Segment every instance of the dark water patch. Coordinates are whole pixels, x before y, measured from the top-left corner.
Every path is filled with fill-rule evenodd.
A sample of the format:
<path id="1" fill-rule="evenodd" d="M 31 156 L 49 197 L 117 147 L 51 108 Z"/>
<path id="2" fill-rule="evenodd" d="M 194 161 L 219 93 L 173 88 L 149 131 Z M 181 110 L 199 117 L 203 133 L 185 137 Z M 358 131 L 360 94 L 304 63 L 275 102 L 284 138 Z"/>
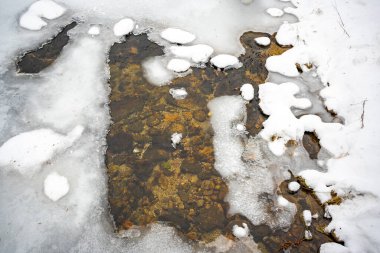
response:
<path id="1" fill-rule="evenodd" d="M 60 54 L 63 48 L 69 41 L 68 31 L 74 28 L 77 24 L 76 22 L 72 22 L 64 27 L 55 37 L 46 43 L 42 44 L 38 49 L 30 51 L 24 54 L 21 58 L 16 64 L 17 70 L 20 73 L 38 73 L 44 69 L 52 64 Z"/>

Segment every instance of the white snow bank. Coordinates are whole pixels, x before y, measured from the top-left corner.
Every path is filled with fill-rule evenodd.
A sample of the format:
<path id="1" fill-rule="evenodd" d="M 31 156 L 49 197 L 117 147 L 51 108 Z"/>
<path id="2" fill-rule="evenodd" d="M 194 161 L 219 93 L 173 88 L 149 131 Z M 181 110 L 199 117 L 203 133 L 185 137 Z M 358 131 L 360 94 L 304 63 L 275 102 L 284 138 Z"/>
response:
<path id="1" fill-rule="evenodd" d="M 198 45 L 188 46 L 172 46 L 169 48 L 170 52 L 176 56 L 176 57 L 180 57 L 185 58 L 191 60 L 195 63 L 204 63 L 208 61 L 213 52 L 213 48 L 207 45 L 203 44 L 196 44 Z"/>
<path id="2" fill-rule="evenodd" d="M 260 107 L 264 113 L 271 116 L 263 123 L 264 129 L 259 133 L 268 143 L 269 147 L 274 154 L 278 155 L 282 155 L 286 149 L 285 145 L 290 140 L 299 140 L 303 137 L 304 129 L 303 125 L 293 114 L 290 108 L 293 107 L 304 109 L 310 107 L 311 103 L 308 99 L 302 98 L 296 98 L 293 96 L 299 92 L 299 87 L 292 83 L 284 83 L 279 85 L 272 83 L 263 83 L 259 88 Z"/>
<path id="3" fill-rule="evenodd" d="M 52 159 L 54 155 L 70 147 L 81 135 L 84 129 L 82 126 L 76 126 L 73 130 L 66 135 L 59 134 L 50 129 L 40 129 L 22 133 L 11 138 L 0 147 L 0 166 L 9 166 L 23 174 L 31 175 L 40 169 L 42 164 Z"/>
<path id="4" fill-rule="evenodd" d="M 167 28 L 160 33 L 160 36 L 164 39 L 172 43 L 185 44 L 187 44 L 195 40 L 196 36 L 191 33 L 177 28 Z"/>
<path id="5" fill-rule="evenodd" d="M 263 46 L 267 46 L 270 45 L 271 41 L 270 42 L 270 38 L 266 37 L 257 37 L 256 39 L 255 37 L 255 42 L 259 45 Z"/>
<path id="6" fill-rule="evenodd" d="M 177 72 L 184 72 L 188 70 L 190 68 L 191 64 L 187 60 L 181 59 L 172 59 L 168 62 L 167 67 L 168 69 Z"/>
<path id="7" fill-rule="evenodd" d="M 320 249 L 320 253 L 350 253 L 351 251 L 346 247 L 340 244 L 333 242 L 328 242 L 330 243 L 325 243 L 321 245 Z"/>
<path id="8" fill-rule="evenodd" d="M 50 20 L 55 19 L 61 16 L 65 13 L 66 9 L 53 1 L 49 0 L 39 0 L 31 5 L 26 12 L 21 15 L 19 22 L 20 26 L 26 29 L 33 30 L 39 30 L 48 24 L 41 18 L 45 18 Z"/>
<path id="9" fill-rule="evenodd" d="M 211 58 L 210 62 L 215 66 L 222 69 L 237 68 L 238 68 L 242 65 L 239 61 L 238 58 L 232 55 L 224 54 L 220 54 L 216 56 L 212 58 Z"/>
<path id="10" fill-rule="evenodd" d="M 171 94 L 174 99 L 181 100 L 186 98 L 188 94 L 185 88 L 181 87 L 183 88 L 171 88 L 169 91 L 170 95 Z"/>
<path id="11" fill-rule="evenodd" d="M 55 202 L 65 196 L 69 191 L 69 185 L 68 181 L 66 177 L 62 176 L 55 172 L 53 172 L 48 175 L 44 181 L 44 191 L 45 195 L 53 201 Z"/>
<path id="12" fill-rule="evenodd" d="M 240 89 L 241 95 L 243 99 L 247 101 L 251 101 L 254 97 L 254 89 L 252 85 L 248 83 L 246 83 L 242 85 Z"/>
<path id="13" fill-rule="evenodd" d="M 128 18 L 124 18 L 116 23 L 113 28 L 113 33 L 114 31 L 115 36 L 123 36 L 128 34 L 132 32 L 134 28 L 135 24 L 135 23 L 132 19 Z"/>
<path id="14" fill-rule="evenodd" d="M 284 13 L 285 12 L 278 8 L 268 8 L 266 11 L 267 13 L 273 17 L 281 17 Z"/>
<path id="15" fill-rule="evenodd" d="M 238 225 L 234 225 L 232 229 L 233 235 L 238 238 L 243 238 L 249 236 L 249 229 L 246 223 L 242 223 L 242 227 Z"/>

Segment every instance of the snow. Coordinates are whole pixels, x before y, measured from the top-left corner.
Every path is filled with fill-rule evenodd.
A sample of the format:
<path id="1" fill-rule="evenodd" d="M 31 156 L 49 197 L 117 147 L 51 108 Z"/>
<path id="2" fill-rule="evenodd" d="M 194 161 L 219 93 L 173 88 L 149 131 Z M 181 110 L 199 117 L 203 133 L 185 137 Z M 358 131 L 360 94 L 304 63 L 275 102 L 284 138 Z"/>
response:
<path id="1" fill-rule="evenodd" d="M 100 33 L 100 27 L 97 25 L 91 25 L 91 26 L 88 31 L 88 34 L 93 35 L 99 35 Z"/>
<path id="2" fill-rule="evenodd" d="M 350 253 L 351 251 L 349 249 L 342 245 L 334 242 L 328 242 L 330 243 L 325 243 L 321 245 L 320 249 L 320 253 Z"/>
<path id="3" fill-rule="evenodd" d="M 170 95 L 171 94 L 174 99 L 181 100 L 186 98 L 188 94 L 185 88 L 181 87 L 183 88 L 171 88 L 169 91 Z"/>
<path id="4" fill-rule="evenodd" d="M 47 24 L 42 18 L 50 20 L 55 19 L 61 16 L 65 13 L 66 9 L 53 1 L 49 0 L 39 0 L 31 5 L 26 12 L 21 15 L 19 22 L 20 26 L 26 29 L 31 30 L 35 30 L 33 31 L 39 30 L 46 26 Z"/>
<path id="5" fill-rule="evenodd" d="M 290 140 L 301 140 L 304 132 L 304 125 L 295 117 L 290 108 L 293 107 L 304 109 L 309 108 L 311 104 L 310 100 L 305 98 L 296 98 L 295 96 L 300 90 L 298 86 L 293 83 L 283 83 L 279 85 L 268 82 L 259 86 L 260 107 L 265 114 L 270 115 L 268 119 L 263 123 L 264 128 L 259 135 L 269 142 L 268 144 L 273 153 L 279 156 L 283 154 L 286 149 L 285 145 Z"/>
<path id="6" fill-rule="evenodd" d="M 167 67 L 168 69 L 177 72 L 184 72 L 188 70 L 190 68 L 191 64 L 187 60 L 181 59 L 172 59 L 168 62 Z"/>
<path id="7" fill-rule="evenodd" d="M 266 46 L 270 45 L 271 41 L 270 42 L 270 38 L 266 37 L 258 37 L 254 39 L 256 40 L 255 41 L 258 45 L 262 46 Z"/>
<path id="8" fill-rule="evenodd" d="M 293 193 L 297 192 L 300 188 L 300 184 L 298 182 L 294 181 L 293 181 L 289 183 L 288 186 L 289 191 L 293 192 Z"/>
<path id="9" fill-rule="evenodd" d="M 23 174 L 32 175 L 40 169 L 42 164 L 52 159 L 55 154 L 63 151 L 73 145 L 73 144 L 81 135 L 84 129 L 82 126 L 76 126 L 73 130 L 66 135 L 63 135 L 55 132 L 50 129 L 39 129 L 27 132 L 21 133 L 11 138 L 0 147 L 0 167 L 10 167 L 18 171 Z"/>
<path id="10" fill-rule="evenodd" d="M 69 191 L 69 185 L 68 181 L 66 177 L 62 176 L 55 172 L 51 172 L 46 178 L 44 182 L 44 192 L 46 196 L 54 202 L 60 199 L 66 195 Z"/>
<path id="11" fill-rule="evenodd" d="M 122 36 L 126 35 L 132 32 L 134 28 L 135 24 L 135 23 L 132 19 L 128 18 L 123 18 L 125 19 L 122 19 L 115 24 L 113 28 L 114 35 L 119 37 Z"/>
<path id="12" fill-rule="evenodd" d="M 213 48 L 207 45 L 203 44 L 196 44 L 198 45 L 186 46 L 171 46 L 169 49 L 171 53 L 178 57 L 189 59 L 195 63 L 205 63 L 207 62 L 214 51 Z"/>
<path id="13" fill-rule="evenodd" d="M 252 85 L 248 83 L 246 83 L 242 85 L 240 89 L 241 95 L 243 99 L 247 101 L 251 101 L 254 97 L 254 89 Z"/>
<path id="14" fill-rule="evenodd" d="M 311 226 L 312 218 L 311 211 L 309 210 L 304 210 L 303 213 L 303 219 L 306 226 L 309 227 Z"/>
<path id="15" fill-rule="evenodd" d="M 280 195 L 277 199 L 277 201 L 279 205 L 284 207 L 288 206 L 290 202 L 288 200 L 281 196 Z"/>
<path id="16" fill-rule="evenodd" d="M 238 68 L 242 65 L 241 64 L 238 59 L 238 58 L 232 55 L 224 54 L 220 54 L 216 56 L 212 58 L 211 58 L 210 62 L 215 66 L 222 69 L 234 68 Z"/>
<path id="17" fill-rule="evenodd" d="M 195 35 L 189 32 L 176 28 L 167 28 L 160 33 L 160 36 L 164 39 L 172 43 L 185 44 L 187 44 L 195 40 Z"/>
<path id="18" fill-rule="evenodd" d="M 250 236 L 249 235 L 249 229 L 246 223 L 242 223 L 242 227 L 238 225 L 234 225 L 232 229 L 233 235 L 238 238 L 242 238 Z"/>
<path id="19" fill-rule="evenodd" d="M 183 136 L 182 133 L 178 133 L 176 132 L 172 134 L 171 137 L 171 142 L 173 147 L 176 148 L 177 146 L 181 141 Z"/>
<path id="20" fill-rule="evenodd" d="M 268 8 L 266 11 L 267 13 L 273 17 L 282 17 L 280 16 L 284 15 L 284 11 L 280 10 L 282 9 L 276 8 Z"/>
<path id="21" fill-rule="evenodd" d="M 312 234 L 310 230 L 305 230 L 304 235 L 305 240 L 312 240 Z"/>

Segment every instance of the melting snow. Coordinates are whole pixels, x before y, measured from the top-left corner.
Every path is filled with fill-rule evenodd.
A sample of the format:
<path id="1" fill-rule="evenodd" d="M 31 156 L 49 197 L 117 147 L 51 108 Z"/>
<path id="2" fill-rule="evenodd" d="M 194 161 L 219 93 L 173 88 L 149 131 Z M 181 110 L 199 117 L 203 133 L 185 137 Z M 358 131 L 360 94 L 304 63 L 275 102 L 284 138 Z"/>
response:
<path id="1" fill-rule="evenodd" d="M 213 52 L 213 48 L 207 45 L 203 44 L 196 44 L 198 45 L 188 46 L 171 46 L 169 49 L 171 53 L 178 57 L 186 58 L 193 61 L 195 63 L 204 63 L 208 61 Z"/>
<path id="2" fill-rule="evenodd" d="M 246 83 L 242 85 L 240 89 L 241 95 L 243 99 L 247 101 L 251 101 L 254 97 L 254 89 L 252 85 L 248 83 Z"/>
<path id="3" fill-rule="evenodd" d="M 169 91 L 169 92 L 173 97 L 174 99 L 181 100 L 186 98 L 188 94 L 185 88 L 181 87 L 183 88 L 171 88 Z"/>
<path id="4" fill-rule="evenodd" d="M 172 43 L 185 44 L 187 44 L 195 40 L 195 35 L 189 32 L 176 28 L 168 28 L 164 30 L 160 34 L 162 38 Z"/>
<path id="5" fill-rule="evenodd" d="M 187 71 L 190 67 L 190 62 L 186 61 L 188 60 L 180 59 L 172 59 L 168 62 L 167 67 L 168 69 L 177 72 L 183 72 Z"/>
<path id="6" fill-rule="evenodd" d="M 234 225 L 232 229 L 233 235 L 238 238 L 243 238 L 249 236 L 249 229 L 246 223 L 242 223 L 242 227 L 237 225 Z"/>
<path id="7" fill-rule="evenodd" d="M 284 13 L 285 12 L 278 8 L 268 8 L 266 11 L 268 14 L 274 17 L 281 17 Z"/>
<path id="8" fill-rule="evenodd" d="M 266 37 L 257 37 L 259 38 L 255 38 L 255 42 L 259 45 L 263 46 L 267 46 L 270 45 L 270 38 Z"/>
<path id="9" fill-rule="evenodd" d="M 124 18 L 116 23 L 113 28 L 113 33 L 114 31 L 115 36 L 123 36 L 128 34 L 132 32 L 135 26 L 135 22 L 132 19 L 128 18 Z"/>
<path id="10" fill-rule="evenodd" d="M 56 201 L 60 199 L 66 195 L 69 191 L 69 185 L 68 181 L 66 177 L 62 176 L 55 172 L 51 172 L 46 178 L 44 182 L 44 191 L 45 195 L 53 201 Z"/>
<path id="11" fill-rule="evenodd" d="M 222 69 L 234 68 L 238 68 L 242 65 L 241 64 L 238 59 L 238 58 L 232 55 L 222 54 L 220 54 L 216 56 L 212 58 L 211 58 L 210 62 L 215 66 Z"/>

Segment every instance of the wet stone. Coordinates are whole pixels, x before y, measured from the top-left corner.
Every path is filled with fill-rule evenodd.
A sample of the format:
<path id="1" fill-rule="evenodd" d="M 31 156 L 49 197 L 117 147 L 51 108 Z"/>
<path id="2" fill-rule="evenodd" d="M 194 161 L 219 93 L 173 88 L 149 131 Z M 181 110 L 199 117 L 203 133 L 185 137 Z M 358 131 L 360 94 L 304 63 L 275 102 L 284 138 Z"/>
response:
<path id="1" fill-rule="evenodd" d="M 320 143 L 319 145 L 319 140 L 315 133 L 313 132 L 305 132 L 302 141 L 303 145 L 307 152 L 308 152 L 310 159 L 316 159 L 318 158 L 318 154 L 321 148 Z"/>

